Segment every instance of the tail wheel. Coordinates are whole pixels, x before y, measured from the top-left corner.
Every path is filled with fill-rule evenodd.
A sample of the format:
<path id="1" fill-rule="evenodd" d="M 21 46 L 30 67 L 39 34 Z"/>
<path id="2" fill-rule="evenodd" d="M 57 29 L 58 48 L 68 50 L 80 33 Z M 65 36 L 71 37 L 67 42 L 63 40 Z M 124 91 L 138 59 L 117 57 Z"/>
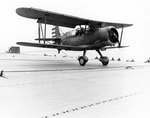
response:
<path id="1" fill-rule="evenodd" d="M 83 66 L 87 63 L 88 59 L 86 56 L 82 56 L 78 58 L 79 62 L 80 65 Z"/>
<path id="2" fill-rule="evenodd" d="M 101 57 L 99 60 L 102 62 L 103 66 L 107 66 L 109 62 L 109 58 L 105 56 Z"/>

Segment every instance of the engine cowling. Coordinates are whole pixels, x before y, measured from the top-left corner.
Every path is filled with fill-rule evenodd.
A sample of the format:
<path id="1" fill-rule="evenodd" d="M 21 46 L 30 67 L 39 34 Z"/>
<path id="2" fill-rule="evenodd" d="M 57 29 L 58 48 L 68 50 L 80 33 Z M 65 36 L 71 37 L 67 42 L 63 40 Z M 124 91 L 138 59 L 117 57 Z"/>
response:
<path id="1" fill-rule="evenodd" d="M 109 38 L 109 40 L 113 43 L 117 43 L 118 42 L 119 34 L 118 36 L 118 31 L 114 28 L 110 28 L 108 32 Z"/>
<path id="2" fill-rule="evenodd" d="M 119 42 L 119 36 L 118 32 L 115 27 L 111 26 L 107 26 L 109 27 L 99 28 L 98 31 L 96 33 L 96 37 L 95 46 L 97 47 L 110 46 L 115 44 Z"/>

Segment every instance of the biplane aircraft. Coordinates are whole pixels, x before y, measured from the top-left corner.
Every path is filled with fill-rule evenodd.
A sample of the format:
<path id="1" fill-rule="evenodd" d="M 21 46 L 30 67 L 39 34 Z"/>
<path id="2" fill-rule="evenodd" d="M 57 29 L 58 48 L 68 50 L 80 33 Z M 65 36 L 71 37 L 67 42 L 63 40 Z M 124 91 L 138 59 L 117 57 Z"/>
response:
<path id="1" fill-rule="evenodd" d="M 101 51 L 108 49 L 115 48 L 119 48 L 128 47 L 126 46 L 121 46 L 121 45 L 123 30 L 126 27 L 132 26 L 132 24 L 117 23 L 107 22 L 98 21 L 82 18 L 76 17 L 74 16 L 57 13 L 43 10 L 34 8 L 19 8 L 15 10 L 18 15 L 28 18 L 35 19 L 36 19 L 38 24 L 38 39 L 35 39 L 39 41 L 38 43 L 21 42 L 17 42 L 18 45 L 29 46 L 33 47 L 46 48 L 54 48 L 58 50 L 59 53 L 62 50 L 79 51 L 83 51 L 83 56 L 80 56 L 78 59 L 80 65 L 83 66 L 87 63 L 88 59 L 86 56 L 86 52 L 89 50 L 93 50 L 97 51 L 100 56 L 99 60 L 105 67 L 109 62 L 109 58 L 105 56 L 102 55 Z M 65 27 L 74 28 L 79 25 L 79 28 L 69 32 L 65 33 L 62 36 L 58 31 L 58 26 L 57 29 L 57 35 L 56 37 L 48 38 L 46 36 L 46 26 L 49 25 L 61 26 Z M 117 29 L 121 28 L 121 33 L 120 38 Z M 43 30 L 42 25 L 44 25 L 44 29 Z"/>

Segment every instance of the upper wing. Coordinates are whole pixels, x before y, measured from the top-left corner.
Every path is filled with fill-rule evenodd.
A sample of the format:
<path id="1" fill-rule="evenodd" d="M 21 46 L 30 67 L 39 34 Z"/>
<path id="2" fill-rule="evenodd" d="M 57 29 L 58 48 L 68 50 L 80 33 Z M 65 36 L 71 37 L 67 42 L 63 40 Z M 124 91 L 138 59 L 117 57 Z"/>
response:
<path id="1" fill-rule="evenodd" d="M 90 47 L 92 46 L 86 45 L 75 46 L 65 45 L 51 44 L 45 44 L 35 43 L 21 42 L 17 42 L 18 45 L 27 46 L 33 47 L 48 48 L 54 48 L 60 50 L 66 50 L 81 51 L 87 49 L 87 50 L 92 48 Z"/>
<path id="2" fill-rule="evenodd" d="M 77 17 L 69 15 L 61 14 L 53 12 L 41 10 L 42 9 L 28 8 L 18 8 L 17 10 L 16 8 L 16 13 L 21 16 L 28 18 L 37 19 L 38 21 L 36 22 L 41 23 L 45 23 L 46 20 L 46 24 L 48 24 L 67 27 L 73 28 L 77 25 L 89 25 L 93 27 L 100 27 L 113 26 L 117 28 L 128 27 L 133 25 L 131 24 L 117 23 L 107 22 L 91 20 Z"/>

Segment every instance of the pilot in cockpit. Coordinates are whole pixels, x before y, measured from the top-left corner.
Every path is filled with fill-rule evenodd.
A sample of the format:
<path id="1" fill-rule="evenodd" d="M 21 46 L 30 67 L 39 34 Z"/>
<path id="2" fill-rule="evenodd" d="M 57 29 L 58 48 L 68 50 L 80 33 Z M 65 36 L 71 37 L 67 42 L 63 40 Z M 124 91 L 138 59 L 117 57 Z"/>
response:
<path id="1" fill-rule="evenodd" d="M 82 28 L 77 28 L 76 31 L 76 36 L 80 35 L 78 36 L 80 36 L 85 33 L 85 29 L 81 27 Z"/>

